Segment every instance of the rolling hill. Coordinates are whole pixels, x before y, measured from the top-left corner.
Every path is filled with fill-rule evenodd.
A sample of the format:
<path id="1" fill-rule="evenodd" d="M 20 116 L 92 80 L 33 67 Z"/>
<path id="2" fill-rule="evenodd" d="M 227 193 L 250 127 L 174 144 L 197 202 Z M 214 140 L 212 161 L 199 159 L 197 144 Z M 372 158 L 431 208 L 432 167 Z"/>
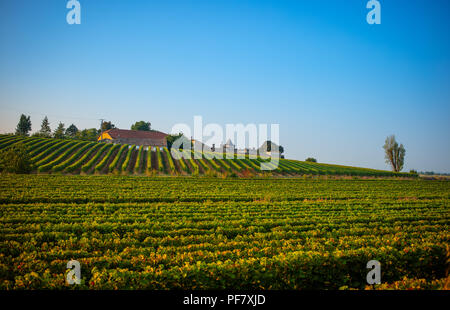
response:
<path id="1" fill-rule="evenodd" d="M 178 160 L 173 157 L 169 149 L 165 148 L 149 148 L 132 145 L 124 145 L 92 142 L 68 139 L 59 139 L 36 137 L 27 137 L 8 135 L 0 135 L 0 151 L 21 142 L 27 149 L 33 166 L 33 171 L 37 173 L 82 174 L 124 174 L 147 175 L 176 175 L 237 176 L 241 177 L 264 176 L 332 175 L 367 176 L 413 176 L 412 174 L 338 165 L 316 163 L 287 159 L 280 159 L 278 167 L 270 171 L 261 171 L 261 163 L 267 160 L 254 156 L 230 159 L 210 159 L 204 156 L 199 159 L 190 159 L 182 158 Z"/>

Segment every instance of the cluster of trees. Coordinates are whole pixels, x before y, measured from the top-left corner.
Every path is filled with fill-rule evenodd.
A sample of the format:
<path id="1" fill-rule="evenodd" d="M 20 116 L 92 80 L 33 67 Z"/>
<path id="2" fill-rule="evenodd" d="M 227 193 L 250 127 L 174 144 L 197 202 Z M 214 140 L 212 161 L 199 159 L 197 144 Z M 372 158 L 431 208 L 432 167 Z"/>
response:
<path id="1" fill-rule="evenodd" d="M 32 135 L 42 137 L 64 139 L 66 138 L 71 139 L 75 139 L 91 141 L 96 141 L 101 131 L 103 131 L 115 128 L 115 126 L 111 121 L 103 122 L 100 129 L 92 128 L 80 130 L 73 124 L 72 124 L 66 128 L 64 123 L 60 122 L 54 131 L 51 130 L 49 121 L 46 115 L 42 121 L 40 130 Z M 22 114 L 18 123 L 15 134 L 20 135 L 28 136 L 31 130 L 31 123 L 30 116 L 26 116 Z"/>
<path id="2" fill-rule="evenodd" d="M 131 126 L 131 130 L 146 131 L 151 131 L 151 124 L 152 123 L 143 121 L 139 121 L 137 122 Z"/>
<path id="3" fill-rule="evenodd" d="M 100 133 L 107 130 L 117 128 L 111 121 L 103 121 L 100 129 L 92 128 L 80 130 L 73 124 L 72 124 L 66 128 L 64 123 L 60 122 L 54 131 L 51 130 L 48 118 L 46 115 L 41 124 L 41 129 L 31 136 L 50 137 L 62 139 L 67 138 L 85 140 L 92 141 L 96 141 Z M 32 125 L 30 117 L 22 114 L 18 123 L 15 134 L 27 136 L 30 134 Z M 139 121 L 131 126 L 131 130 L 151 131 L 151 122 Z"/>

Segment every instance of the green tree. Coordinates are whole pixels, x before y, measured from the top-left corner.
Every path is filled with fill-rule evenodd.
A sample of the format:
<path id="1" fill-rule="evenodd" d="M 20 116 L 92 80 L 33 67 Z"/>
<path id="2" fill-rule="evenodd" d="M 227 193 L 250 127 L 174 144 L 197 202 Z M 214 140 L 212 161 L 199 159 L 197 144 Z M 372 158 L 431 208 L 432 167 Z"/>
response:
<path id="1" fill-rule="evenodd" d="M 101 130 L 105 131 L 108 130 L 116 128 L 114 124 L 113 125 L 111 121 L 107 121 L 109 122 L 103 122 L 100 129 Z"/>
<path id="2" fill-rule="evenodd" d="M 51 130 L 49 122 L 47 116 L 45 116 L 42 122 L 40 132 L 39 130 L 39 135 L 45 137 L 50 137 L 51 135 Z"/>
<path id="3" fill-rule="evenodd" d="M 186 139 L 187 143 L 189 143 L 188 139 L 184 137 L 184 138 L 182 133 L 181 133 L 174 135 L 175 134 L 167 135 L 166 138 L 167 144 L 167 148 L 170 150 L 173 144 L 177 139 L 181 138 L 185 139 Z M 181 143 L 180 149 L 183 149 L 183 145 Z"/>
<path id="4" fill-rule="evenodd" d="M 77 139 L 89 141 L 97 141 L 98 135 L 99 135 L 99 131 L 95 128 L 92 128 L 88 129 L 84 129 L 78 132 L 76 136 L 77 138 Z"/>
<path id="5" fill-rule="evenodd" d="M 26 117 L 23 113 L 20 118 L 19 122 L 16 128 L 16 135 L 21 135 L 28 136 L 31 129 L 32 124 L 31 123 L 30 116 Z"/>
<path id="6" fill-rule="evenodd" d="M 395 135 L 391 135 L 386 138 L 385 143 L 383 147 L 385 151 L 385 159 L 387 164 L 391 165 L 392 170 L 395 172 L 400 172 L 403 168 L 404 164 L 405 150 L 403 144 L 398 145 L 397 141 L 396 143 Z"/>
<path id="7" fill-rule="evenodd" d="M 65 129 L 64 124 L 60 122 L 55 130 L 53 136 L 55 137 L 53 138 L 63 139 L 65 136 Z"/>
<path id="8" fill-rule="evenodd" d="M 308 158 L 304 160 L 307 162 L 312 162 L 317 163 L 317 160 L 315 158 L 309 157 Z"/>
<path id="9" fill-rule="evenodd" d="M 150 122 L 140 121 L 131 126 L 131 130 L 147 131 L 151 131 L 151 124 Z"/>
<path id="10" fill-rule="evenodd" d="M 10 173 L 30 173 L 32 169 L 31 160 L 27 150 L 23 143 L 18 143 L 6 149 L 0 151 L 0 171 Z"/>
<path id="11" fill-rule="evenodd" d="M 74 124 L 72 124 L 65 130 L 65 134 L 67 137 L 74 138 L 75 138 L 79 130 L 78 129 Z"/>

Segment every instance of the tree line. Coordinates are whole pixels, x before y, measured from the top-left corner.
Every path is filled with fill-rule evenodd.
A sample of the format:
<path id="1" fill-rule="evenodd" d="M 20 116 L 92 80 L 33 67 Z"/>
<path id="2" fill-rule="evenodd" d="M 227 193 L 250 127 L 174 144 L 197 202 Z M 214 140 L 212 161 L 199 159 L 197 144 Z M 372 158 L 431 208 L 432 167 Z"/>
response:
<path id="1" fill-rule="evenodd" d="M 84 129 L 80 130 L 76 125 L 72 124 L 66 128 L 64 123 L 60 122 L 56 128 L 52 132 L 50 125 L 50 123 L 46 115 L 42 121 L 40 130 L 32 134 L 33 137 L 39 137 L 54 138 L 63 139 L 67 138 L 83 140 L 90 141 L 96 141 L 101 131 L 103 131 L 115 128 L 115 125 L 110 122 L 103 122 L 101 128 L 92 128 Z M 31 127 L 32 125 L 30 117 L 22 114 L 16 128 L 15 134 L 18 135 L 29 136 L 31 131 Z"/>
<path id="2" fill-rule="evenodd" d="M 40 130 L 32 134 L 33 137 L 40 137 L 64 139 L 76 139 L 90 141 L 96 141 L 101 132 L 104 131 L 116 128 L 116 126 L 110 121 L 103 121 L 99 129 L 95 128 L 81 129 L 83 130 L 78 129 L 76 125 L 72 124 L 66 128 L 64 123 L 60 122 L 53 132 L 51 129 L 50 124 L 47 116 L 46 115 L 42 121 Z M 32 128 L 32 125 L 30 117 L 22 114 L 16 128 L 15 134 L 18 135 L 29 136 Z M 131 126 L 131 130 L 151 131 L 151 122 L 139 121 Z"/>

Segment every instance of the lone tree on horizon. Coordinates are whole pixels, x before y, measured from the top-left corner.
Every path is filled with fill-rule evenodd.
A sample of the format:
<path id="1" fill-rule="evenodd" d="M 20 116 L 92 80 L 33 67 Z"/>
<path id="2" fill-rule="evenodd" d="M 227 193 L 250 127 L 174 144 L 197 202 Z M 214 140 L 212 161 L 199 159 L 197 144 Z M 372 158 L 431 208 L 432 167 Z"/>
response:
<path id="1" fill-rule="evenodd" d="M 16 135 L 21 135 L 28 136 L 28 135 L 31 130 L 31 126 L 32 126 L 30 118 L 30 116 L 26 117 L 23 113 L 20 118 L 19 122 L 16 128 Z"/>
<path id="2" fill-rule="evenodd" d="M 395 139 L 395 135 L 391 135 L 386 138 L 385 143 L 383 147 L 385 151 L 385 155 L 386 163 L 391 165 L 393 171 L 396 172 L 400 172 L 403 168 L 404 164 L 405 150 L 403 144 L 398 145 L 398 144 Z"/>

